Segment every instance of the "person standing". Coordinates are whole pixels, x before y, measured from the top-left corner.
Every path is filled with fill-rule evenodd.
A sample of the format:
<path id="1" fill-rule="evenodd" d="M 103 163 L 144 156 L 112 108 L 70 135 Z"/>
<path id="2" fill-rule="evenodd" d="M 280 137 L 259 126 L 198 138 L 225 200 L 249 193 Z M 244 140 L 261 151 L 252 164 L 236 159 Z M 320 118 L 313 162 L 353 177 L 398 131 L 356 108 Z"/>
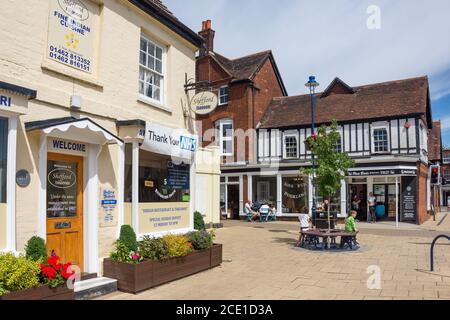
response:
<path id="1" fill-rule="evenodd" d="M 376 223 L 376 217 L 375 210 L 376 202 L 376 198 L 373 193 L 374 192 L 370 192 L 369 195 L 367 202 L 368 202 L 369 210 L 368 222 L 372 223 Z"/>

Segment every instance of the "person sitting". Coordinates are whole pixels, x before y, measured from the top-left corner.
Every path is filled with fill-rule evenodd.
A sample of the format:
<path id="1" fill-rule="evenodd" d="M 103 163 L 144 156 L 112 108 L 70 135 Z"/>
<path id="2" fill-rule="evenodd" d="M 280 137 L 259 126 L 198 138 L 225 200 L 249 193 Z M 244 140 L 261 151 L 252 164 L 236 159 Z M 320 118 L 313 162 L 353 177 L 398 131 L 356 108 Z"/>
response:
<path id="1" fill-rule="evenodd" d="M 356 224 L 356 220 L 357 212 L 353 210 L 352 212 L 351 210 L 350 216 L 346 219 L 345 224 L 345 232 L 349 233 L 356 234 L 359 232 Z M 352 240 L 357 246 L 356 236 L 345 236 L 341 237 L 341 242 L 340 247 L 343 248 L 345 243 L 350 243 Z"/>
<path id="2" fill-rule="evenodd" d="M 267 221 L 275 221 L 277 216 L 277 210 L 274 204 L 273 203 L 268 207 L 270 207 L 268 216 L 267 217 Z"/>
<path id="3" fill-rule="evenodd" d="M 267 221 L 270 212 L 270 208 L 268 203 L 264 203 L 260 208 L 259 213 L 261 222 L 262 221 L 264 220 Z"/>
<path id="4" fill-rule="evenodd" d="M 309 225 L 310 219 L 310 218 L 308 214 L 303 213 L 299 215 L 300 227 L 300 236 L 299 240 L 296 245 L 300 247 L 303 243 L 305 239 L 305 235 L 302 233 L 309 230 L 310 228 L 310 223 Z"/>
<path id="5" fill-rule="evenodd" d="M 258 212 L 254 211 L 252 208 L 252 202 L 251 200 L 247 200 L 244 207 L 244 211 L 246 215 L 246 216 L 250 218 L 250 221 L 253 221 L 259 218 L 259 216 Z"/>

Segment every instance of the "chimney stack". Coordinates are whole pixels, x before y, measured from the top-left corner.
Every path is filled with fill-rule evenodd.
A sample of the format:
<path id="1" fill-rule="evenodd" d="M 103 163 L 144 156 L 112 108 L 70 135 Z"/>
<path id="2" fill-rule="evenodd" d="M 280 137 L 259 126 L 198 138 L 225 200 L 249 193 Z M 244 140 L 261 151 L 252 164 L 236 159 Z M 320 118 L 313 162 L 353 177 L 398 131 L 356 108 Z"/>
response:
<path id="1" fill-rule="evenodd" d="M 212 28 L 212 22 L 211 20 L 207 20 L 202 22 L 202 31 L 199 32 L 199 35 L 204 39 L 204 43 L 201 49 L 200 50 L 200 57 L 207 55 L 209 52 L 213 52 L 214 50 L 214 42 L 215 32 Z"/>

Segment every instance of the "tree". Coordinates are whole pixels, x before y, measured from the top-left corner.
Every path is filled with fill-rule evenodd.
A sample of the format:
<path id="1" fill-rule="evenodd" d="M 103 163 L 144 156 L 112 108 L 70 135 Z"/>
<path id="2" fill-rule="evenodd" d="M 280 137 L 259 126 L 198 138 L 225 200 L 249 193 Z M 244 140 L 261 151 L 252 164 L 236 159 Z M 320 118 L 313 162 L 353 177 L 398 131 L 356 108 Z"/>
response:
<path id="1" fill-rule="evenodd" d="M 334 120 L 329 128 L 324 125 L 319 128 L 317 133 L 307 138 L 306 143 L 309 148 L 316 159 L 316 168 L 300 169 L 301 173 L 304 174 L 315 176 L 315 185 L 320 194 L 328 198 L 329 203 L 328 208 L 328 225 L 330 230 L 330 210 L 331 198 L 341 187 L 341 182 L 345 177 L 345 173 L 354 166 L 355 162 L 350 158 L 348 154 L 337 149 L 341 139 L 338 129 L 338 122 Z"/>

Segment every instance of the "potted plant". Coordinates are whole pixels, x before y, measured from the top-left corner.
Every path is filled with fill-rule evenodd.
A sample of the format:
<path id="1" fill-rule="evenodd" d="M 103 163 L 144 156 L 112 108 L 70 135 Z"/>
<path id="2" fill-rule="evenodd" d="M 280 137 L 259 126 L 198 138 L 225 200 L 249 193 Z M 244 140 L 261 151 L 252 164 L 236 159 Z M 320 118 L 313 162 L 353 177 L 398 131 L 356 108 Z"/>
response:
<path id="1" fill-rule="evenodd" d="M 115 250 L 110 254 L 110 258 L 104 260 L 104 275 L 118 280 L 118 289 L 126 292 L 135 293 L 203 271 L 218 266 L 222 263 L 222 245 L 216 245 L 213 243 L 214 233 L 204 230 L 190 233 L 186 235 L 168 235 L 162 238 L 144 237 L 138 244 L 137 251 L 133 251 L 134 247 L 134 241 L 130 241 L 131 247 L 124 243 L 124 237 L 121 235 L 115 245 Z M 127 226 L 123 229 L 129 231 L 131 227 Z"/>

